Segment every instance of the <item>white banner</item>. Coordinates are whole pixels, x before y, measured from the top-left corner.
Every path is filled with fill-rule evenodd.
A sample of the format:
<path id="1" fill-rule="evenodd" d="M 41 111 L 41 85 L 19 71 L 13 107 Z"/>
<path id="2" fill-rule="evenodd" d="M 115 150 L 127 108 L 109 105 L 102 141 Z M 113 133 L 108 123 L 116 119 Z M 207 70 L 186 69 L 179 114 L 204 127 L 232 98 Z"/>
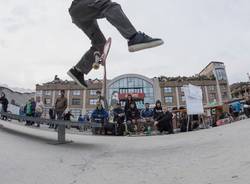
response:
<path id="1" fill-rule="evenodd" d="M 186 97 L 187 113 L 190 115 L 199 114 L 203 114 L 204 112 L 203 104 L 202 99 L 202 91 L 201 87 L 197 86 L 195 86 L 190 84 L 186 86 L 184 86 L 185 99 Z"/>

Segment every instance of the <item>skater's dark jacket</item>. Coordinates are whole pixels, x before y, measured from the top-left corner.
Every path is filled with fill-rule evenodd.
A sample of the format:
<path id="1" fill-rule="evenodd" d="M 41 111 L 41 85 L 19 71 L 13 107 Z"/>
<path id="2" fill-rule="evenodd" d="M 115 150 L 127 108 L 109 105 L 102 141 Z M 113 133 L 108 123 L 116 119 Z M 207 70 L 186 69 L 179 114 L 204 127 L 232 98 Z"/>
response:
<path id="1" fill-rule="evenodd" d="M 163 114 L 163 110 L 161 105 L 161 101 L 157 100 L 159 101 L 156 101 L 155 107 L 153 111 L 153 116 L 154 120 L 158 121 L 159 119 Z M 160 105 L 160 107 L 157 107 L 158 102 Z"/>

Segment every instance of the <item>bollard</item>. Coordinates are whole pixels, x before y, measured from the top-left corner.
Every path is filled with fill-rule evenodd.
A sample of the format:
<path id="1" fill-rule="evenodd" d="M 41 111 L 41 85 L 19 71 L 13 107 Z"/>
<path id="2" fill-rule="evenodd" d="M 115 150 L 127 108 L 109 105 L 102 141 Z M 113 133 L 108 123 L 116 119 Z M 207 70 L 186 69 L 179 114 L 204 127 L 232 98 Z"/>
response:
<path id="1" fill-rule="evenodd" d="M 59 124 L 58 127 L 58 143 L 61 144 L 65 144 L 66 143 L 65 136 L 65 130 L 66 126 L 61 124 Z"/>

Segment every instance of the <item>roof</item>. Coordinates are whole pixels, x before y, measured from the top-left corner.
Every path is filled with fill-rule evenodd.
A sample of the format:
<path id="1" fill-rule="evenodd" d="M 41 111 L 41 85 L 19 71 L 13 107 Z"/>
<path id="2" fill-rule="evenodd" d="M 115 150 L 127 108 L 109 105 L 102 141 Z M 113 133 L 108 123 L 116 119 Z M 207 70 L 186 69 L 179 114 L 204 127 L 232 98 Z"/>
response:
<path id="1" fill-rule="evenodd" d="M 225 64 L 223 62 L 213 61 L 209 63 L 199 74 L 200 74 L 205 70 L 212 64 Z"/>

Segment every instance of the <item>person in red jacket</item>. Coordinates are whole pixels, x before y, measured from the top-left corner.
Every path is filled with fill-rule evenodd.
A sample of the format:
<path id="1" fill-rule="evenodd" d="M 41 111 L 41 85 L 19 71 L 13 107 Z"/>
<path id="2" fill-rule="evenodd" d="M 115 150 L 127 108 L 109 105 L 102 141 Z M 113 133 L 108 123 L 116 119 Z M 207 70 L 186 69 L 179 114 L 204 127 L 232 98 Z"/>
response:
<path id="1" fill-rule="evenodd" d="M 125 14 L 118 3 L 114 2 L 110 0 L 73 0 L 69 10 L 73 23 L 83 31 L 88 37 L 91 41 L 92 46 L 83 56 L 76 66 L 72 67 L 68 72 L 68 75 L 75 80 L 78 84 L 84 88 L 87 88 L 87 85 L 84 79 L 84 75 L 88 74 L 92 69 L 93 64 L 95 61 L 95 55 L 101 56 L 104 46 L 106 42 L 106 39 L 99 27 L 96 19 L 106 18 L 121 34 L 128 42 L 128 51 L 133 52 L 138 51 L 144 49 L 155 47 L 163 44 L 163 40 L 158 38 L 153 38 L 149 36 L 144 33 L 137 31 Z"/>

